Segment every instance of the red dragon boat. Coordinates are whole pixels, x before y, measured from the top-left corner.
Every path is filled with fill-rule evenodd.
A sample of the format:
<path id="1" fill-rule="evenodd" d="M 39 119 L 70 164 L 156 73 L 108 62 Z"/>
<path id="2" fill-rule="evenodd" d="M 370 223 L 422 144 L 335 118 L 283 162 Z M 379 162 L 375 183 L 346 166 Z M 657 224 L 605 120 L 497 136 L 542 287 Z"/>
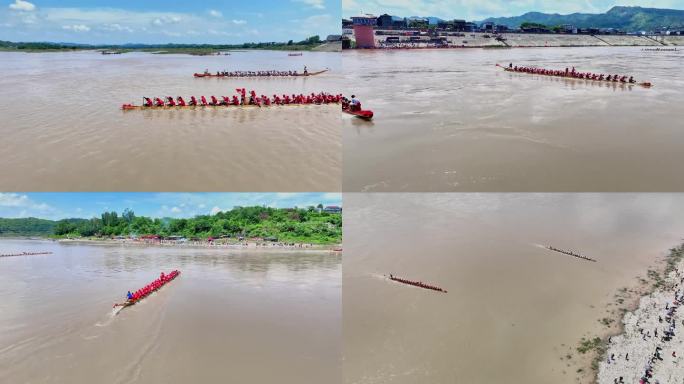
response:
<path id="1" fill-rule="evenodd" d="M 404 284 L 435 291 L 444 293 L 448 293 L 447 290 L 441 288 L 433 285 L 428 284 L 418 281 L 414 281 L 397 277 L 391 274 L 389 276 L 390 280 Z"/>
<path id="2" fill-rule="evenodd" d="M 165 275 L 163 274 L 157 279 L 151 283 L 140 289 L 134 293 L 134 297 L 129 299 L 122 303 L 115 303 L 113 306 L 116 310 L 115 314 L 117 314 L 123 309 L 130 306 L 134 305 L 158 290 L 173 280 L 180 275 L 180 271 L 175 270 Z"/>
<path id="3" fill-rule="evenodd" d="M 374 115 L 373 111 L 369 110 L 352 110 L 348 108 L 347 108 L 342 107 L 342 112 L 349 114 L 361 119 L 366 120 L 370 120 L 372 119 Z"/>
<path id="4" fill-rule="evenodd" d="M 572 76 L 551 74 L 532 72 L 522 71 L 496 64 L 496 66 L 502 68 L 505 72 L 528 74 L 542 76 L 565 79 L 574 80 L 602 83 L 613 84 L 623 86 L 633 86 L 637 85 L 645 88 L 649 88 L 653 86 L 651 82 L 626 82 L 610 80 L 600 79 L 595 79 L 579 77 Z M 564 71 L 557 70 L 550 72 L 564 73 Z"/>

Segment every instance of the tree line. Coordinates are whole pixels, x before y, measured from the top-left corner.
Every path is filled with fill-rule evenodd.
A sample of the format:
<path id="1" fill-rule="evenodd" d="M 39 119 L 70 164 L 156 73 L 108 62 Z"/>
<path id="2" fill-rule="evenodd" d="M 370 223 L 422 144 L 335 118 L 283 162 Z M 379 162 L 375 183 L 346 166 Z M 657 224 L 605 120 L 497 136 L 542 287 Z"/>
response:
<path id="1" fill-rule="evenodd" d="M 210 215 L 202 215 L 191 218 L 153 218 L 135 215 L 132 210 L 126 209 L 120 214 L 114 211 L 102 213 L 100 217 L 74 220 L 70 219 L 57 221 L 54 227 L 54 235 L 58 237 L 99 237 L 156 235 L 161 237 L 180 236 L 190 239 L 194 238 L 201 239 L 225 237 L 256 237 L 270 239 L 274 241 L 315 243 L 320 244 L 342 242 L 342 218 L 340 213 L 326 213 L 319 207 L 297 208 L 240 207 Z"/>
<path id="2" fill-rule="evenodd" d="M 195 50 L 199 49 L 206 50 L 254 49 L 293 49 L 298 47 L 305 48 L 310 48 L 322 43 L 320 36 L 316 35 L 297 42 L 290 40 L 286 42 L 249 42 L 238 44 L 177 44 L 173 43 L 169 44 L 126 44 L 122 45 L 102 44 L 97 45 L 81 44 L 50 43 L 48 42 L 20 42 L 0 41 L 0 49 L 13 50 L 25 50 L 29 51 L 42 50 L 82 50 L 80 49 L 137 50 L 163 49 L 166 50 Z"/>

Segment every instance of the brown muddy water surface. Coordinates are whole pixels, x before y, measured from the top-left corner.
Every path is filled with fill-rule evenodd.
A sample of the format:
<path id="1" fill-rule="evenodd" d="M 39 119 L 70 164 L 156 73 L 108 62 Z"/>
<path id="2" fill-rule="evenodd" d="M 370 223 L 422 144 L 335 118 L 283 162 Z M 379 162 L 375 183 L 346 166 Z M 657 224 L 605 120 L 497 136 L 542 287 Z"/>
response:
<path id="1" fill-rule="evenodd" d="M 682 52 L 645 52 L 636 47 L 588 48 L 468 49 L 397 51 L 346 51 L 342 53 L 345 76 L 345 94 L 357 94 L 365 108 L 375 111 L 373 122 L 366 122 L 343 115 L 344 167 L 344 191 L 426 192 L 431 191 L 491 191 L 496 192 L 539 191 L 684 191 L 684 183 L 680 165 L 684 160 L 684 128 L 684 110 L 681 106 L 684 73 L 681 69 Z M 559 69 L 574 65 L 578 70 L 633 75 L 638 81 L 651 81 L 655 87 L 648 89 L 504 72 L 494 64 L 509 64 Z"/>
<path id="2" fill-rule="evenodd" d="M 341 256 L 323 252 L 281 251 L 241 251 L 63 244 L 41 241 L 0 240 L 0 254 L 26 251 L 54 251 L 53 255 L 0 258 L 0 375 L 1 383 L 212 383 L 225 382 L 248 383 L 339 383 L 341 340 Z M 179 277 L 141 302 L 112 317 L 112 304 L 123 300 L 126 291 L 139 288 L 155 279 L 159 271 L 182 270 Z"/>
<path id="3" fill-rule="evenodd" d="M 345 197 L 345 254 L 343 264 L 343 346 L 345 384 L 494 383 L 567 384 L 591 381 L 584 375 L 577 377 L 577 346 L 582 337 L 596 336 L 605 330 L 600 323 L 620 288 L 633 286 L 654 262 L 666 255 L 670 247 L 679 244 L 684 230 L 684 196 L 657 194 L 642 195 L 626 194 L 350 194 Z M 395 283 L 382 276 L 390 273 L 412 280 L 419 280 L 448 290 L 447 294 Z M 573 250 L 599 261 L 593 263 L 544 249 L 544 245 Z M 562 360 L 569 352 L 574 356 L 570 361 Z"/>
<path id="4" fill-rule="evenodd" d="M 141 103 L 141 96 L 167 96 L 234 95 L 236 88 L 254 89 L 258 94 L 324 92 L 339 93 L 340 53 L 305 53 L 300 57 L 289 57 L 286 52 L 260 51 L 255 52 L 234 52 L 229 56 L 156 55 L 145 53 L 130 53 L 119 55 L 102 55 L 96 52 L 56 53 L 0 53 L 0 116 L 0 151 L 3 155 L 3 166 L 0 170 L 0 190 L 7 191 L 132 191 L 215 191 L 340 191 L 341 165 L 340 106 L 321 106 L 204 110 L 120 111 L 122 103 Z M 302 70 L 305 64 L 312 71 L 330 67 L 330 73 L 307 78 L 232 79 L 194 79 L 193 72 L 224 70 Z"/>

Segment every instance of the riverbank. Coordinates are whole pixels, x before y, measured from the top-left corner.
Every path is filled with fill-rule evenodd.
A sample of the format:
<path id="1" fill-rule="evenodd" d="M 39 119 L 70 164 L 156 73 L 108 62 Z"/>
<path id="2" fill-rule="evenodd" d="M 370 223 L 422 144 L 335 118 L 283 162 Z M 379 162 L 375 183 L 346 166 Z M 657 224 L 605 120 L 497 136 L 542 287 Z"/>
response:
<path id="1" fill-rule="evenodd" d="M 94 378 L 103 383 L 124 383 L 128 382 L 182 384 L 197 381 L 211 383 L 224 381 L 226 371 L 238 383 L 278 383 L 283 384 L 324 383 L 339 372 L 341 341 L 341 256 L 333 253 L 307 250 L 228 250 L 224 249 L 108 246 L 37 241 L 1 241 L 2 250 L 53 251 L 53 255 L 0 259 L 0 291 L 5 299 L 0 307 L 0 383 L 54 383 L 91 384 Z M 113 303 L 123 302 L 127 291 L 139 289 L 160 275 L 173 270 L 182 271 L 178 278 L 137 305 L 114 315 Z M 266 365 L 274 369 L 255 372 L 255 364 Z"/>
<path id="2" fill-rule="evenodd" d="M 305 45 L 301 44 L 285 45 L 266 45 L 261 47 L 225 46 L 174 47 L 156 46 L 136 48 L 126 47 L 108 46 L 104 47 L 92 46 L 76 46 L 53 44 L 23 43 L 15 43 L 4 45 L 0 45 L 0 52 L 14 52 L 37 53 L 62 52 L 91 51 L 101 52 L 102 50 L 114 52 L 118 55 L 135 52 L 143 52 L 155 54 L 182 54 L 194 56 L 214 56 L 229 55 L 236 52 L 257 51 L 285 51 L 289 52 L 296 51 L 339 52 L 341 49 L 341 42 L 326 43 Z"/>
<path id="3" fill-rule="evenodd" d="M 659 274 L 648 271 L 652 281 L 652 290 L 641 298 L 637 308 L 626 313 L 621 321 L 622 331 L 619 335 L 609 338 L 606 344 L 605 352 L 602 356 L 596 381 L 599 384 L 614 384 L 615 382 L 636 383 L 645 375 L 646 370 L 650 368 L 651 375 L 648 379 L 650 383 L 670 383 L 681 382 L 684 377 L 684 366 L 681 361 L 684 351 L 684 335 L 679 332 L 680 323 L 684 326 L 684 316 L 676 308 L 681 304 L 684 263 L 684 245 L 672 249 L 665 269 Z M 668 335 L 669 330 L 674 330 L 674 334 Z"/>
<path id="4" fill-rule="evenodd" d="M 429 49 L 470 48 L 520 48 L 543 47 L 579 47 L 640 46 L 646 47 L 651 46 L 684 46 L 684 36 L 646 36 L 624 35 L 584 35 L 562 34 L 538 34 L 506 33 L 495 35 L 487 33 L 462 33 L 450 36 L 439 36 L 446 39 L 446 45 L 438 45 L 430 42 L 430 36 L 421 36 L 419 40 L 410 40 L 406 37 L 400 37 L 400 42 L 387 43 L 387 39 L 393 31 L 377 31 L 385 34 L 375 35 L 376 49 Z"/>
<path id="5" fill-rule="evenodd" d="M 255 240 L 245 240 L 241 241 L 227 240 L 222 239 L 210 241 L 202 240 L 193 241 L 189 240 L 185 241 L 168 240 L 134 239 L 76 238 L 78 239 L 51 239 L 61 244 L 113 245 L 137 247 L 158 247 L 191 248 L 226 249 L 243 250 L 256 250 L 261 251 L 268 250 L 327 251 L 331 251 L 342 248 L 340 244 L 287 243 L 288 242 L 275 242 Z"/>

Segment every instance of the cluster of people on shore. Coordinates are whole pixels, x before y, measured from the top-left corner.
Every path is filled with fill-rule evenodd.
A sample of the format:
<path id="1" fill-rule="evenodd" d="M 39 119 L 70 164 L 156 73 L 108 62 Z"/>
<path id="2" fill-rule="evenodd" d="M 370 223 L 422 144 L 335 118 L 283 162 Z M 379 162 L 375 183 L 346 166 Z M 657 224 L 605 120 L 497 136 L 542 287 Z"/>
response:
<path id="1" fill-rule="evenodd" d="M 589 261 L 591 261 L 595 262 L 597 260 L 582 255 L 573 251 L 560 249 L 549 245 L 547 248 L 549 250 L 561 253 Z"/>
<path id="2" fill-rule="evenodd" d="M 281 71 L 274 70 L 258 71 L 218 71 L 215 73 L 210 73 L 206 68 L 203 74 L 205 76 L 228 77 L 277 77 L 300 76 L 306 76 L 310 73 L 305 65 L 302 73 L 295 70 Z"/>
<path id="3" fill-rule="evenodd" d="M 20 252 L 22 253 L 6 254 L 0 254 L 0 257 L 6 257 L 23 256 L 42 255 L 52 254 L 54 252 Z"/>
<path id="4" fill-rule="evenodd" d="M 679 50 L 676 48 L 645 48 L 641 50 L 643 51 L 660 52 L 675 52 Z"/>
<path id="5" fill-rule="evenodd" d="M 173 270 L 168 274 L 164 274 L 164 272 L 161 272 L 160 277 L 144 287 L 134 292 L 128 291 L 126 296 L 128 302 L 135 302 L 144 298 L 155 291 L 159 289 L 167 283 L 175 278 L 180 272 L 177 270 Z"/>
<path id="6" fill-rule="evenodd" d="M 399 278 L 390 273 L 389 277 L 390 279 L 391 280 L 399 282 L 405 284 L 415 286 L 422 288 L 433 290 L 441 292 L 447 293 L 447 291 L 439 287 L 423 283 L 424 282 L 417 281 L 413 281 L 405 279 Z"/>
<path id="7" fill-rule="evenodd" d="M 673 297 L 672 302 L 667 301 L 663 309 L 666 313 L 658 316 L 658 323 L 667 326 L 659 332 L 658 326 L 652 333 L 639 326 L 639 321 L 635 322 L 644 342 L 649 338 L 654 338 L 660 342 L 649 356 L 643 368 L 643 374 L 640 375 L 639 384 L 661 384 L 656 378 L 654 381 L 654 373 L 657 365 L 664 361 L 663 352 L 664 348 L 674 337 L 677 326 L 677 322 L 675 318 L 678 308 L 684 301 L 684 291 L 680 287 L 684 282 L 679 270 L 675 268 L 674 272 L 679 281 L 673 287 L 671 282 L 670 287 L 675 290 Z M 613 380 L 614 384 L 623 384 L 625 379 L 621 376 Z M 615 361 L 615 355 L 611 354 L 607 359 L 607 363 L 610 364 Z M 678 357 L 674 349 L 671 353 L 671 357 L 677 361 Z M 629 353 L 627 353 L 624 358 L 629 362 Z M 657 309 L 657 304 L 653 302 L 653 307 Z M 684 325 L 684 319 L 681 324 Z"/>
<path id="8" fill-rule="evenodd" d="M 453 46 L 446 44 L 435 43 L 419 42 L 403 42 L 399 43 L 385 42 L 379 42 L 375 49 L 423 49 L 446 48 L 453 48 Z"/>
<path id="9" fill-rule="evenodd" d="M 566 67 L 565 70 L 552 70 L 532 67 L 516 66 L 515 67 L 511 62 L 508 67 L 510 71 L 527 73 L 550 76 L 562 77 L 601 81 L 608 81 L 610 82 L 636 84 L 636 80 L 632 76 L 618 75 L 617 74 L 611 75 L 607 75 L 588 72 L 578 72 L 573 66 L 571 69 Z"/>
<path id="10" fill-rule="evenodd" d="M 314 248 L 314 244 L 310 243 L 276 242 L 269 241 L 247 240 L 242 239 L 235 242 L 228 242 L 221 240 L 180 240 L 158 239 L 138 239 L 131 242 L 136 243 L 152 245 L 182 247 L 197 247 L 220 248 L 235 248 L 239 247 L 246 248 L 252 247 L 259 248 L 281 248 L 285 249 L 296 248 Z M 122 241 L 126 244 L 126 239 Z"/>
<path id="11" fill-rule="evenodd" d="M 322 92 L 309 94 L 275 95 L 271 97 L 264 95 L 257 95 L 253 89 L 248 94 L 244 88 L 237 89 L 238 95 L 217 97 L 212 95 L 208 100 L 205 96 L 201 96 L 198 100 L 195 96 L 191 96 L 187 101 L 181 96 L 176 97 L 168 96 L 163 99 L 159 97 L 152 98 L 148 97 L 143 97 L 144 102 L 143 106 L 148 108 L 163 107 L 208 106 L 240 106 L 249 105 L 260 106 L 299 104 L 324 104 L 339 103 L 342 98 L 342 94 L 334 95 Z"/>

